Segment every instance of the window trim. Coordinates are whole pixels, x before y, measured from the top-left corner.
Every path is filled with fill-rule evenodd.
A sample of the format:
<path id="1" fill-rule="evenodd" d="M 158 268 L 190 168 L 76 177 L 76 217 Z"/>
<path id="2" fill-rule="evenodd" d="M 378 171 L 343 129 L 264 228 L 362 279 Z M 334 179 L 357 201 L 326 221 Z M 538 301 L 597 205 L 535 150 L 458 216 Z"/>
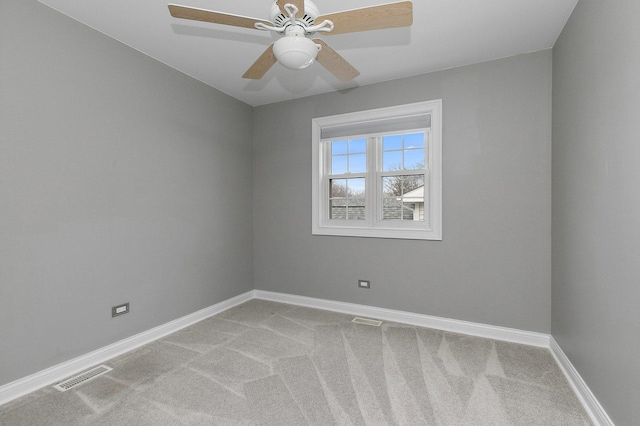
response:
<path id="1" fill-rule="evenodd" d="M 442 240 L 442 99 L 435 100 L 317 118 L 312 119 L 312 235 L 326 235 L 405 239 Z M 323 213 L 328 207 L 328 185 L 321 185 L 326 168 L 326 145 L 321 138 L 323 128 L 352 125 L 391 119 L 407 117 L 430 114 L 431 124 L 424 175 L 429 194 L 429 222 L 419 222 L 410 224 L 402 223 L 389 226 L 390 222 L 385 223 L 377 217 L 369 217 L 361 223 L 357 221 L 325 221 Z M 367 184 L 366 201 L 378 200 L 379 195 L 372 192 L 375 185 Z M 368 155 L 367 161 L 369 167 L 374 165 L 376 155 Z M 367 170 L 375 177 L 381 172 L 375 168 Z M 367 141 L 368 152 L 378 147 L 370 147 L 371 142 L 369 137 Z M 379 201 L 376 201 L 375 210 L 379 208 Z M 359 135 L 351 135 L 350 140 Z"/>

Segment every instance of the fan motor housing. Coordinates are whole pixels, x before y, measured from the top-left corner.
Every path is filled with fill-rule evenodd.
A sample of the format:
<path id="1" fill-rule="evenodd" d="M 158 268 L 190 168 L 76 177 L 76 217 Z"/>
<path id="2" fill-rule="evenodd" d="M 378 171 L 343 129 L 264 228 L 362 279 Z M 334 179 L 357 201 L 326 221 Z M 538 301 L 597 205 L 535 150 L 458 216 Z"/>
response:
<path id="1" fill-rule="evenodd" d="M 305 0 L 304 2 L 305 14 L 301 17 L 296 16 L 297 22 L 307 27 L 312 26 L 319 15 L 319 11 L 316 5 L 311 0 Z M 290 25 L 289 17 L 282 13 L 279 7 L 279 2 L 282 1 L 286 5 L 287 0 L 276 0 L 273 4 L 270 11 L 270 20 L 275 26 L 280 27 Z"/>

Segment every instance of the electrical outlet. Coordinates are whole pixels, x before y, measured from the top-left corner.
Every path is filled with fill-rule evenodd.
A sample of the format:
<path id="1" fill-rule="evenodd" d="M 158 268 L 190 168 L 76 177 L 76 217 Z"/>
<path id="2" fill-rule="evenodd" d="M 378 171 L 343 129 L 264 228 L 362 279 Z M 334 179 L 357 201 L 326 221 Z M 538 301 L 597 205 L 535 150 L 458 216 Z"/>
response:
<path id="1" fill-rule="evenodd" d="M 370 281 L 364 280 L 358 280 L 358 288 L 364 288 L 369 289 L 370 287 Z"/>
<path id="2" fill-rule="evenodd" d="M 124 304 L 112 307 L 112 317 L 114 317 L 129 313 L 129 302 Z"/>

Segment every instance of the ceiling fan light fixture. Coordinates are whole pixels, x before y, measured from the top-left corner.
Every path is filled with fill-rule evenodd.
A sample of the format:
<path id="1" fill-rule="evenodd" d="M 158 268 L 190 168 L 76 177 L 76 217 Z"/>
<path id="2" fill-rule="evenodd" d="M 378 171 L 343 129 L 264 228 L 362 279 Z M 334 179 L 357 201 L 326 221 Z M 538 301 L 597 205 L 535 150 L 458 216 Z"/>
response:
<path id="1" fill-rule="evenodd" d="M 320 32 L 329 35 L 412 26 L 413 20 L 413 4 L 411 0 L 406 0 L 321 15 L 316 5 L 310 0 L 271 0 L 270 22 L 262 19 L 173 4 L 168 5 L 171 17 L 264 31 L 271 31 L 284 36 L 268 47 L 241 77 L 256 80 L 262 78 L 277 61 L 285 67 L 294 70 L 304 69 L 316 61 L 341 81 L 348 82 L 357 77 L 360 73 L 321 38 L 311 39 L 314 34 Z"/>
<path id="2" fill-rule="evenodd" d="M 311 65 L 315 60 L 321 47 L 306 37 L 292 36 L 286 36 L 276 41 L 273 47 L 273 52 L 278 61 L 285 67 L 294 70 L 301 70 Z"/>

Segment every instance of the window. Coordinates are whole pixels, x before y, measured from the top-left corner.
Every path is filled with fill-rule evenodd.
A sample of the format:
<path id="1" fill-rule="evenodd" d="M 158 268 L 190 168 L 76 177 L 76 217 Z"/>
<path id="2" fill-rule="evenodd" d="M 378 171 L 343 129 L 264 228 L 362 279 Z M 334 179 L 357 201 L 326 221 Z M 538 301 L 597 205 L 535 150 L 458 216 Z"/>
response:
<path id="1" fill-rule="evenodd" d="M 312 234 L 391 238 L 442 240 L 441 169 L 441 100 L 432 101 L 313 119 L 313 200 Z"/>

